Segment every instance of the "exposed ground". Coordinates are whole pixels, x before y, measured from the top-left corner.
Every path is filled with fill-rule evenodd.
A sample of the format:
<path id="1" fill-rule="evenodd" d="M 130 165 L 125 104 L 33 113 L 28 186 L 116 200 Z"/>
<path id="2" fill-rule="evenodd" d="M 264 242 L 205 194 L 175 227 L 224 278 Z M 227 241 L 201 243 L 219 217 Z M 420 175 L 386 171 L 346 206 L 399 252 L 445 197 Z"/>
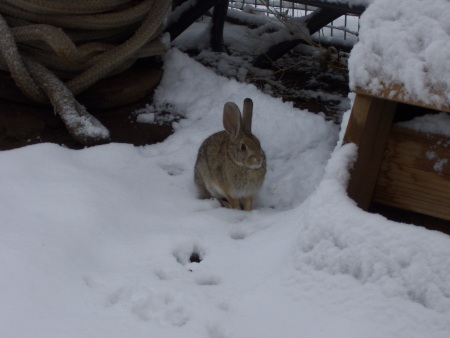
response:
<path id="1" fill-rule="evenodd" d="M 288 66 L 284 69 L 277 68 L 274 64 L 271 76 L 249 77 L 250 81 L 264 91 L 270 91 L 270 95 L 279 96 L 286 100 L 293 101 L 295 106 L 316 113 L 323 113 L 329 118 L 339 123 L 341 114 L 348 109 L 348 84 L 344 73 L 335 72 L 330 68 L 324 69 L 318 60 L 303 62 L 295 67 Z M 49 142 L 60 144 L 73 149 L 79 149 L 83 147 L 76 143 L 67 132 L 59 117 L 54 115 L 52 108 L 48 106 L 40 106 L 18 99 L 19 95 L 15 94 L 3 94 L 0 100 L 0 150 L 6 150 L 38 143 Z M 173 132 L 170 123 L 158 123 L 152 124 L 136 122 L 136 114 L 132 113 L 152 103 L 152 90 L 156 87 L 158 82 L 153 78 L 147 93 L 143 93 L 143 97 L 131 103 L 102 109 L 91 108 L 94 96 L 105 96 L 105 90 L 112 98 L 121 94 L 117 92 L 115 77 L 105 81 L 105 88 L 89 92 L 89 98 L 83 102 L 83 96 L 80 100 L 87 105 L 89 111 L 94 115 L 110 130 L 112 142 L 130 143 L 136 145 L 150 144 L 162 141 Z M 144 67 L 151 67 L 156 78 L 161 75 L 161 64 L 156 61 L 150 65 L 137 65 L 137 69 Z M 1 74 L 0 79 L 2 83 L 1 87 L 9 86 L 8 92 L 14 84 L 9 78 L 7 74 Z M 300 62 L 302 56 L 292 55 L 285 59 L 292 63 Z M 132 72 L 128 82 L 142 81 L 142 84 L 149 81 L 148 78 L 135 79 Z"/>

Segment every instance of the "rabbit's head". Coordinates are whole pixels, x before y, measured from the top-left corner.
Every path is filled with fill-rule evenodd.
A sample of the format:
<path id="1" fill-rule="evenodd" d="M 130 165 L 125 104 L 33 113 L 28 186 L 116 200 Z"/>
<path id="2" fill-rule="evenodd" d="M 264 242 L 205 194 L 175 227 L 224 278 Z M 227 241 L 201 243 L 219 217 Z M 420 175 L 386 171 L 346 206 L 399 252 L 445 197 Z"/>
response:
<path id="1" fill-rule="evenodd" d="M 228 145 L 228 152 L 230 159 L 236 163 L 237 165 L 246 167 L 250 169 L 259 169 L 265 161 L 265 155 L 261 147 L 260 142 L 251 132 L 252 122 L 253 101 L 248 98 L 244 100 L 243 114 L 242 118 L 238 106 L 232 102 L 228 102 L 224 104 L 223 123 L 224 127 L 230 138 Z"/>

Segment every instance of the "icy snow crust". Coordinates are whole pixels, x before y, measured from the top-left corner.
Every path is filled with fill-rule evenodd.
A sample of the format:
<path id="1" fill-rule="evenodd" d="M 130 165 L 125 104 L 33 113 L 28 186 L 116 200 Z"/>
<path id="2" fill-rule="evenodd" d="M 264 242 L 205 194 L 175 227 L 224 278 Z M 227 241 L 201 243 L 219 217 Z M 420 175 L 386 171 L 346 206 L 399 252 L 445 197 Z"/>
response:
<path id="1" fill-rule="evenodd" d="M 450 2 L 446 0 L 423 1 L 419 0 L 377 0 L 361 15 L 360 28 L 360 40 L 352 50 L 349 60 L 349 73 L 351 90 L 359 86 L 376 94 L 382 91 L 385 85 L 399 84 L 404 86 L 404 99 L 415 102 L 420 101 L 427 104 L 442 106 L 450 106 Z"/>
<path id="2" fill-rule="evenodd" d="M 220 77 L 175 49 L 166 55 L 166 67 L 162 82 L 156 93 L 157 108 L 168 105 L 186 117 L 176 126 L 176 132 L 163 143 L 139 148 L 130 145 L 112 144 L 76 151 L 48 143 L 0 153 L 0 219 L 2 234 L 0 238 L 0 337 L 7 337 L 273 337 L 364 337 L 447 338 L 450 330 L 450 238 L 440 233 L 389 221 L 380 216 L 364 213 L 345 194 L 349 163 L 354 159 L 355 149 L 351 144 L 333 151 L 340 130 L 319 116 L 295 109 L 291 105 L 258 92 L 254 87 Z M 196 152 L 204 137 L 221 129 L 221 114 L 224 101 L 235 101 L 240 105 L 246 96 L 254 99 L 254 130 L 266 151 L 268 164 L 267 180 L 256 202 L 256 210 L 247 212 L 224 209 L 214 200 L 197 200 L 192 179 Z M 190 257 L 194 252 L 203 260 L 199 263 L 190 263 Z"/>

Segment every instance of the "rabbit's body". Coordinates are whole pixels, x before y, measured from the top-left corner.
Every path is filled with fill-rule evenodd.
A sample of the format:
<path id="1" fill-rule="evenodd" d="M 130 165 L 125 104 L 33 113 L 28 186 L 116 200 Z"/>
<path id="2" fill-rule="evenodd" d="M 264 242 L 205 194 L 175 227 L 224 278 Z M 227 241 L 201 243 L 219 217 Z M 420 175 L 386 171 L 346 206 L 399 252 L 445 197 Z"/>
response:
<path id="1" fill-rule="evenodd" d="M 210 135 L 200 146 L 196 163 L 194 180 L 199 189 L 201 198 L 217 198 L 224 206 L 237 209 L 251 210 L 253 197 L 262 185 L 266 171 L 265 155 L 261 148 L 259 140 L 251 133 L 251 99 L 246 99 L 244 106 L 244 120 L 242 120 L 239 109 L 234 103 L 226 103 L 224 109 L 224 125 L 226 130 Z"/>

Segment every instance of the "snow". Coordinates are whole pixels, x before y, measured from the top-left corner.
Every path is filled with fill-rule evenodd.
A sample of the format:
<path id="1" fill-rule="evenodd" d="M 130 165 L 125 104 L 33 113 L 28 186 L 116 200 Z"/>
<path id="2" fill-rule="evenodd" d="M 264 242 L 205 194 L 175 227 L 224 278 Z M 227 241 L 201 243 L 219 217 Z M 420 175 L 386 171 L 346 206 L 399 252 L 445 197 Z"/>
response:
<path id="1" fill-rule="evenodd" d="M 412 120 L 396 123 L 400 126 L 410 129 L 425 133 L 439 134 L 445 136 L 450 137 L 450 114 L 443 112 L 436 114 L 427 114 L 422 116 L 416 117 Z"/>
<path id="2" fill-rule="evenodd" d="M 450 54 L 450 3 L 446 0 L 425 1 L 419 0 L 376 0 L 361 16 L 360 40 L 353 49 L 349 60 L 350 88 L 361 87 L 374 93 L 380 93 L 385 86 L 399 84 L 404 86 L 403 93 L 397 93 L 405 99 L 415 102 L 420 101 L 427 104 L 445 107 L 450 106 L 450 64 L 447 59 Z"/>
<path id="3" fill-rule="evenodd" d="M 427 160 L 432 161 L 434 162 L 433 166 L 433 170 L 439 175 L 443 174 L 444 167 L 448 164 L 448 159 L 446 158 L 439 158 L 438 154 L 435 152 L 430 150 L 426 152 L 425 156 Z M 442 145 L 445 147 L 449 145 L 450 145 L 450 142 L 447 144 Z"/>
<path id="4" fill-rule="evenodd" d="M 143 121 L 158 120 L 160 111 L 173 111 L 184 117 L 174 124 L 175 133 L 162 143 L 141 147 L 123 144 L 110 144 L 74 151 L 52 144 L 40 144 L 0 153 L 0 221 L 0 337 L 6 337 L 306 337 L 364 337 L 447 338 L 450 327 L 450 237 L 439 232 L 390 221 L 381 216 L 361 211 L 345 193 L 349 167 L 355 158 L 356 148 L 352 143 L 341 147 L 342 129 L 323 118 L 262 93 L 253 86 L 217 75 L 174 47 L 166 54 L 163 79 L 155 94 L 155 105 L 142 109 Z M 197 200 L 192 171 L 197 150 L 204 138 L 220 129 L 224 102 L 235 101 L 241 108 L 244 97 L 252 97 L 254 104 L 253 129 L 266 153 L 268 166 L 266 181 L 255 202 L 255 210 L 251 212 L 223 209 L 216 200 Z M 200 264 L 189 261 L 193 252 L 201 258 Z"/>
<path id="5" fill-rule="evenodd" d="M 373 2 L 375 0 L 314 0 L 318 3 L 322 2 L 327 3 L 333 3 L 347 5 L 351 7 L 352 6 L 367 6 Z M 239 8 L 245 3 L 255 4 L 254 0 L 247 1 L 243 0 L 236 0 L 238 1 L 233 1 L 233 5 Z M 279 4 L 279 1 L 276 1 L 270 0 L 268 1 L 260 1 L 263 3 L 267 3 L 270 5 L 274 6 Z"/>

